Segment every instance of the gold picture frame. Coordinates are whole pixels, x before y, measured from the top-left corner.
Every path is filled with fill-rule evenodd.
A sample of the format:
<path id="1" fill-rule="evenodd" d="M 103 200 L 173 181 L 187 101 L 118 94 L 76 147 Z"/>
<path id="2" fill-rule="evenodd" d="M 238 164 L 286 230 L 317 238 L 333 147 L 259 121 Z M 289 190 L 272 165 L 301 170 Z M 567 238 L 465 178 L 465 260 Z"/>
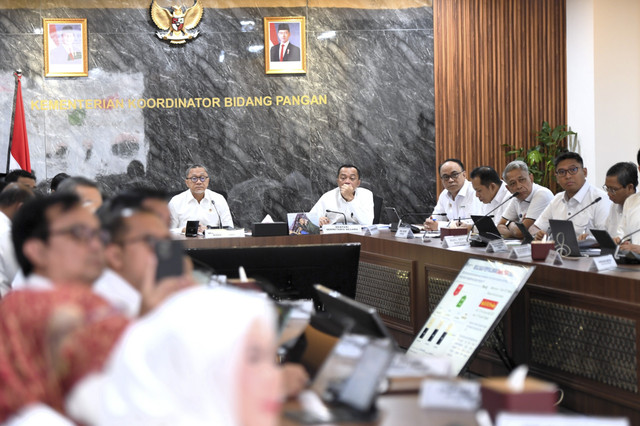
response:
<path id="1" fill-rule="evenodd" d="M 88 76 L 87 20 L 88 19 L 55 19 L 43 18 L 44 52 L 45 77 L 84 77 Z"/>
<path id="2" fill-rule="evenodd" d="M 303 74 L 307 72 L 306 63 L 306 32 L 305 17 L 264 17 L 265 69 L 265 74 Z"/>

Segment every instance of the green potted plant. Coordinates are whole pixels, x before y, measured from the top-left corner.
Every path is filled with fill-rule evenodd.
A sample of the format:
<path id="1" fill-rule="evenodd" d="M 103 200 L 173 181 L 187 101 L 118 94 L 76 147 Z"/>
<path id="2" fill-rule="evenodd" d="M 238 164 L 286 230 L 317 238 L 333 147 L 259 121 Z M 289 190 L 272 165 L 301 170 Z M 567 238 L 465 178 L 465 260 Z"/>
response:
<path id="1" fill-rule="evenodd" d="M 558 155 L 569 150 L 575 151 L 576 138 L 569 142 L 568 149 L 562 141 L 569 136 L 577 136 L 577 133 L 567 129 L 568 125 L 560 125 L 552 129 L 548 122 L 544 121 L 540 130 L 536 132 L 537 144 L 531 148 L 517 147 L 507 144 L 503 144 L 507 158 L 513 157 L 510 160 L 520 160 L 526 163 L 534 177 L 534 181 L 543 186 L 554 189 L 555 181 L 551 178 L 555 175 L 554 159 Z"/>

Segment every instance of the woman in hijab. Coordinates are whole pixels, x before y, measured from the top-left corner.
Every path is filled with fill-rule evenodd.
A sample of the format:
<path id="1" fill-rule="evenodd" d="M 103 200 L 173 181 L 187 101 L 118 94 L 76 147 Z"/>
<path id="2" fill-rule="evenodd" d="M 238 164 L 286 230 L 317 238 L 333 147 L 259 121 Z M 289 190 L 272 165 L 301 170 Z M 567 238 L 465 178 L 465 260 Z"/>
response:
<path id="1" fill-rule="evenodd" d="M 130 425 L 148 425 L 163 424 L 172 425 L 269 426 L 278 424 L 281 404 L 281 373 L 275 362 L 275 314 L 269 302 L 261 297 L 225 288 L 193 288 L 176 295 L 146 317 L 132 325 L 115 348 L 103 373 L 91 375 L 75 387 L 67 402 L 67 410 L 73 418 L 83 423 L 99 425 L 125 424 Z"/>

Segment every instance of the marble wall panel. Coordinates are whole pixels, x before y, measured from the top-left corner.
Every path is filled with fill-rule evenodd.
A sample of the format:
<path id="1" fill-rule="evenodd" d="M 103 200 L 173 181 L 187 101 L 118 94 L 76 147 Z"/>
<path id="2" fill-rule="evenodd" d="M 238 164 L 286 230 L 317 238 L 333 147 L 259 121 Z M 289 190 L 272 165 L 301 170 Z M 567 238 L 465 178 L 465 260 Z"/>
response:
<path id="1" fill-rule="evenodd" d="M 237 222 L 245 226 L 269 214 L 282 221 L 290 211 L 308 210 L 322 193 L 334 186 L 337 165 L 352 161 L 363 170 L 363 183 L 403 213 L 429 210 L 435 202 L 433 48 L 432 8 L 385 10 L 317 8 L 266 8 L 206 9 L 199 29 L 202 35 L 185 46 L 170 46 L 158 40 L 147 9 L 128 8 L 55 9 L 50 1 L 41 9 L 0 9 L 0 139 L 7 141 L 13 95 L 12 69 L 22 68 L 25 74 L 23 86 L 33 167 L 42 181 L 62 171 L 100 179 L 108 194 L 139 178 L 127 173 L 127 166 L 134 160 L 145 166 L 144 182 L 175 192 L 184 189 L 183 170 L 191 163 L 204 163 L 210 170 L 212 188 L 226 192 Z M 262 106 L 219 108 L 142 108 L 40 111 L 29 108 L 31 101 L 66 99 L 119 99 L 128 105 L 129 100 L 168 98 L 275 97 L 279 95 L 326 95 L 327 105 Z M 41 17 L 87 17 L 89 28 L 89 78 L 43 78 Z M 263 16 L 307 16 L 307 75 L 264 75 Z"/>

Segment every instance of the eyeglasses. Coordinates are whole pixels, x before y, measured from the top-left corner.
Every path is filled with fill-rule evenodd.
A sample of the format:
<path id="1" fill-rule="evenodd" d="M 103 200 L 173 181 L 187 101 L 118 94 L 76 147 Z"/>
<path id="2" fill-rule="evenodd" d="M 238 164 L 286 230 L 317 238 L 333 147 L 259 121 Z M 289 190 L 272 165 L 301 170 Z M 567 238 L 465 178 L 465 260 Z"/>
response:
<path id="1" fill-rule="evenodd" d="M 602 188 L 607 192 L 613 194 L 611 195 L 615 195 L 617 191 L 624 189 L 623 187 L 618 188 L 614 188 L 608 187 L 605 183 Z"/>
<path id="2" fill-rule="evenodd" d="M 78 242 L 86 244 L 95 238 L 98 238 L 102 244 L 107 244 L 109 241 L 109 236 L 107 232 L 101 229 L 95 229 L 89 228 L 83 225 L 75 225 L 68 228 L 50 232 L 50 236 L 63 235 L 69 235 L 73 239 Z"/>
<path id="3" fill-rule="evenodd" d="M 156 246 L 162 241 L 168 241 L 168 238 L 160 238 L 149 235 L 144 235 L 137 237 L 120 241 L 116 243 L 120 245 L 124 245 L 131 244 L 141 242 L 145 243 L 150 249 L 155 250 Z"/>
<path id="4" fill-rule="evenodd" d="M 190 180 L 194 183 L 197 183 L 199 179 L 200 182 L 205 182 L 205 181 L 210 178 L 207 176 L 202 176 L 198 177 L 194 176 L 194 177 L 187 178 Z"/>
<path id="5" fill-rule="evenodd" d="M 554 173 L 558 176 L 564 177 L 567 173 L 570 175 L 575 175 L 578 171 L 581 168 L 579 167 L 572 167 L 568 169 L 557 169 Z"/>
<path id="6" fill-rule="evenodd" d="M 454 172 L 450 174 L 452 175 L 445 175 L 447 174 L 441 175 L 441 179 L 444 181 L 447 181 L 451 179 L 455 180 L 463 173 L 461 172 Z"/>

